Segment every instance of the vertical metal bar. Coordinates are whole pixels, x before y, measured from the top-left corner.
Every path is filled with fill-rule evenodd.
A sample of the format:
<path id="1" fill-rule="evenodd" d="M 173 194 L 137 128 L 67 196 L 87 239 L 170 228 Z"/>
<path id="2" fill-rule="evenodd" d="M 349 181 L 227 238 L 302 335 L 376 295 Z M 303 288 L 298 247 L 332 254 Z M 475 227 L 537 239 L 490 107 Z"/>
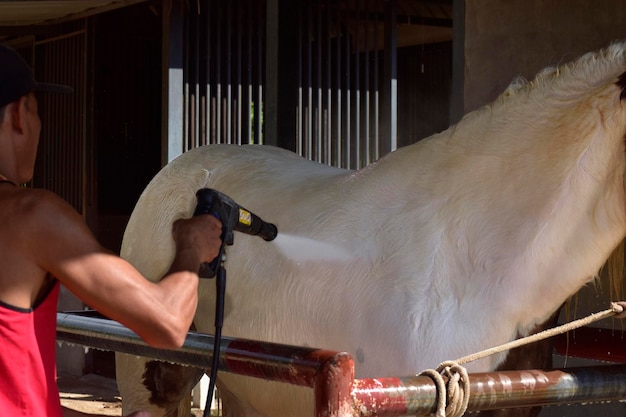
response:
<path id="1" fill-rule="evenodd" d="M 303 156 L 304 146 L 303 117 L 304 113 L 303 102 L 304 104 L 303 77 L 303 46 L 306 42 L 303 38 L 303 13 L 302 2 L 298 1 L 298 9 L 297 18 L 299 23 L 298 26 L 298 35 L 297 70 L 297 78 L 298 92 L 296 114 L 296 154 Z"/>
<path id="2" fill-rule="evenodd" d="M 181 2 L 163 2 L 162 8 L 163 18 L 163 71 L 164 87 L 162 93 L 162 113 L 161 162 L 163 166 L 181 154 L 184 144 L 184 101 L 181 107 L 181 99 L 184 95 L 184 88 L 183 65 L 184 61 L 183 40 L 182 34 L 184 30 L 184 26 L 182 6 Z"/>
<path id="3" fill-rule="evenodd" d="M 257 20 L 258 24 L 257 28 L 258 32 L 256 37 L 257 41 L 257 93 L 258 95 L 255 107 L 255 127 L 256 131 L 255 138 L 257 144 L 264 144 L 264 129 L 263 127 L 264 123 L 262 118 L 264 102 L 263 95 L 263 72 L 264 68 L 263 61 L 263 52 L 264 50 L 262 40 L 265 39 L 262 28 L 265 27 L 265 21 L 263 21 L 268 19 L 266 14 L 264 20 L 260 19 Z M 257 16 L 263 16 L 263 2 L 257 0 Z"/>
<path id="4" fill-rule="evenodd" d="M 452 86 L 449 122 L 451 124 L 455 124 L 462 118 L 465 113 L 464 91 L 465 81 L 465 0 L 452 0 L 453 21 L 452 68 Z"/>
<path id="5" fill-rule="evenodd" d="M 224 143 L 222 132 L 222 59 L 223 61 L 222 52 L 222 20 L 223 16 L 221 2 L 216 6 L 216 13 L 217 17 L 215 37 L 215 61 L 216 65 L 215 72 L 216 87 L 215 110 L 215 122 L 216 126 L 215 130 L 216 138 L 216 143 Z"/>
<path id="6" fill-rule="evenodd" d="M 313 15 L 313 7 L 312 0 L 308 0 L 307 23 L 307 37 L 306 41 L 307 61 L 307 99 L 306 136 L 306 157 L 309 159 L 313 159 L 312 154 L 313 128 L 313 98 L 312 65 L 312 59 L 313 21 L 312 23 Z"/>
<path id="7" fill-rule="evenodd" d="M 355 51 L 354 83 L 355 87 L 355 119 L 354 150 L 355 156 L 354 160 L 356 169 L 361 168 L 361 149 L 360 145 L 361 141 L 361 77 L 360 79 L 361 65 L 360 59 L 361 51 L 361 42 L 360 37 L 361 24 L 360 26 L 361 5 L 360 1 L 356 0 L 355 6 L 356 12 L 355 37 L 356 38 Z"/>
<path id="8" fill-rule="evenodd" d="M 351 126 L 352 122 L 351 117 L 351 79 L 350 75 L 351 65 L 351 54 L 350 41 L 351 31 L 348 30 L 345 41 L 345 50 L 344 52 L 346 57 L 345 72 L 345 83 L 346 87 L 345 102 L 345 135 L 344 139 L 345 149 L 345 168 L 351 168 Z M 346 10 L 346 26 L 350 29 L 350 15 L 348 10 Z"/>
<path id="9" fill-rule="evenodd" d="M 380 138 L 380 115 L 379 72 L 379 61 L 380 51 L 379 47 L 380 43 L 380 27 L 381 23 L 380 19 L 380 15 L 377 11 L 376 15 L 375 28 L 376 28 L 374 45 L 375 43 L 374 70 L 374 106 L 374 160 L 379 160 Z"/>
<path id="10" fill-rule="evenodd" d="M 212 14 L 210 9 L 211 5 L 211 0 L 206 0 L 204 24 L 206 29 L 205 36 L 206 59 L 205 76 L 205 82 L 206 94 L 205 92 L 206 110 L 205 114 L 206 122 L 206 129 L 205 144 L 211 143 L 211 128 L 212 124 L 211 115 L 212 106 L 211 91 L 211 66 L 213 61 L 211 45 L 211 31 L 212 23 L 211 18 Z"/>
<path id="11" fill-rule="evenodd" d="M 330 2 L 327 2 L 326 7 L 325 31 L 326 51 L 325 61 L 326 61 L 325 89 L 326 97 L 326 117 L 324 130 L 325 144 L 325 160 L 326 164 L 331 165 L 332 163 L 331 133 L 332 117 L 332 85 L 331 81 L 332 71 L 331 42 L 331 6 Z"/>
<path id="12" fill-rule="evenodd" d="M 336 52 L 335 56 L 336 62 L 336 69 L 335 73 L 336 81 L 335 85 L 336 93 L 336 119 L 335 123 L 336 127 L 336 166 L 341 168 L 343 164 L 342 153 L 342 133 L 343 129 L 342 124 L 342 82 L 341 78 L 342 70 L 342 37 L 344 36 L 342 28 L 342 20 L 341 5 L 337 4 L 336 24 L 335 29 L 337 35 L 336 38 Z"/>
<path id="13" fill-rule="evenodd" d="M 198 95 L 200 102 L 199 104 L 198 115 L 200 125 L 200 129 L 198 133 L 198 141 L 197 146 L 202 146 L 206 144 L 208 120 L 206 116 L 207 114 L 207 105 L 206 70 L 208 63 L 208 57 L 206 57 L 206 45 L 204 44 L 205 38 L 204 28 L 207 27 L 203 13 L 205 10 L 203 4 L 200 7 L 198 31 L 202 33 L 203 37 L 199 43 L 198 50 L 202 52 L 201 56 L 204 58 L 200 61 L 203 65 L 198 69 L 198 73 L 203 72 L 203 76 L 198 78 L 197 82 L 199 91 Z"/>
<path id="14" fill-rule="evenodd" d="M 395 0 L 389 0 L 386 4 L 385 44 L 385 66 L 386 98 L 385 109 L 387 122 L 388 140 L 385 153 L 393 151 L 397 148 L 397 47 L 397 28 L 396 7 Z"/>
<path id="15" fill-rule="evenodd" d="M 242 0 L 238 0 L 237 3 L 237 48 L 237 56 L 236 60 L 237 68 L 237 86 L 236 113 L 237 123 L 235 127 L 236 133 L 235 131 L 236 142 L 238 145 L 242 145 L 242 102 L 243 98 L 242 83 L 242 32 L 243 28 L 242 21 Z"/>
<path id="16" fill-rule="evenodd" d="M 189 15 L 183 6 L 183 43 L 183 81 L 184 85 L 183 98 L 183 115 L 184 119 L 183 130 L 183 145 L 182 152 L 186 152 L 189 148 L 189 134 L 190 126 L 189 121 L 190 117 L 189 102 Z"/>
<path id="17" fill-rule="evenodd" d="M 364 165 L 368 165 L 371 161 L 370 152 L 370 116 L 371 118 L 370 109 L 370 36 L 371 14 L 371 1 L 367 0 L 365 8 L 365 19 L 366 17 L 364 28 L 365 32 L 364 49 L 364 62 L 365 60 L 364 69 L 364 95 L 365 93 L 364 103 L 365 107 L 364 112 L 364 125 L 365 131 L 363 136 L 364 144 Z"/>
<path id="18" fill-rule="evenodd" d="M 314 417 L 334 417 L 351 416 L 355 415 L 354 411 L 352 395 L 354 383 L 354 362 L 350 355 L 346 353 L 338 353 L 326 360 L 320 365 L 315 375 L 314 384 L 315 410 Z"/>
<path id="19" fill-rule="evenodd" d="M 248 0 L 246 6 L 247 21 L 246 30 L 247 37 L 246 40 L 246 75 L 247 93 L 246 104 L 244 107 L 246 113 L 245 116 L 247 122 L 246 143 L 253 143 L 253 124 L 254 120 L 252 110 L 253 112 L 253 96 L 252 73 L 252 34 L 253 30 L 252 15 L 252 0 Z"/>
<path id="20" fill-rule="evenodd" d="M 317 66 L 315 87 L 317 92 L 316 114 L 315 141 L 315 160 L 318 162 L 322 162 L 322 131 L 323 133 L 322 124 L 323 107 L 322 90 L 322 46 L 323 44 L 321 35 L 322 33 L 321 28 L 322 20 L 320 3 L 325 0 L 317 0 L 317 4 L 315 16 L 316 22 L 316 33 L 315 37 L 316 41 L 316 56 Z"/>
<path id="21" fill-rule="evenodd" d="M 232 136 L 232 112 L 233 108 L 232 99 L 233 94 L 232 91 L 232 84 L 233 80 L 232 73 L 232 1 L 227 1 L 227 16 L 226 23 L 227 21 L 226 34 L 226 43 L 225 47 L 227 56 L 226 57 L 226 68 L 225 72 L 226 78 L 225 80 L 227 93 L 226 96 L 226 109 L 224 122 L 226 131 L 226 143 L 230 144 L 233 143 Z"/>
<path id="22" fill-rule="evenodd" d="M 193 23 L 192 27 L 193 37 L 193 56 L 189 58 L 193 60 L 194 67 L 193 68 L 193 81 L 192 88 L 193 86 L 192 105 L 193 107 L 192 112 L 193 128 L 190 148 L 196 148 L 199 144 L 199 83 L 200 52 L 199 45 L 199 31 L 200 23 L 199 13 L 200 11 L 198 1 L 192 3 L 195 5 L 191 11 L 193 15 Z"/>
<path id="23" fill-rule="evenodd" d="M 193 70 L 193 64 L 192 66 L 194 52 L 192 48 L 191 40 L 193 35 L 192 21 L 193 17 L 193 12 L 187 7 L 185 11 L 186 21 L 185 32 L 186 36 L 185 45 L 185 67 L 186 87 L 187 125 L 185 147 L 184 151 L 187 151 L 192 148 L 193 130 L 193 95 L 193 82 L 192 78 Z"/>
<path id="24" fill-rule="evenodd" d="M 95 195 L 96 191 L 95 182 L 95 147 L 92 140 L 87 141 L 87 137 L 94 137 L 93 131 L 94 127 L 93 118 L 93 96 L 87 101 L 85 92 L 88 91 L 88 86 L 93 79 L 94 65 L 89 64 L 94 62 L 93 55 L 93 49 L 89 43 L 94 36 L 90 36 L 92 26 L 89 19 L 85 19 L 85 23 L 86 32 L 83 39 L 80 56 L 84 57 L 82 63 L 82 74 L 80 88 L 81 93 L 82 91 L 81 105 L 85 110 L 82 118 L 79 133 L 82 137 L 82 143 L 85 148 L 84 155 L 84 162 L 85 174 L 82 191 L 83 197 L 83 211 L 86 215 L 87 223 L 91 225 L 91 219 L 97 215 L 92 213 L 96 210 L 89 207 L 95 207 Z M 92 72 L 89 72 L 90 67 Z"/>

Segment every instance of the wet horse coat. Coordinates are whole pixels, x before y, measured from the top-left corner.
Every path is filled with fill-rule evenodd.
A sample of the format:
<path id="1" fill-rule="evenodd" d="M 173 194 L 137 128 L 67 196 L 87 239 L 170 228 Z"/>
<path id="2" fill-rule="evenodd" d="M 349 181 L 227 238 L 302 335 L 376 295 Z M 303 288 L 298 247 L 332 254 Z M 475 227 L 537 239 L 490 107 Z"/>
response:
<path id="1" fill-rule="evenodd" d="M 572 64 L 542 71 L 532 83 L 515 82 L 492 104 L 465 116 L 459 123 L 445 131 L 394 152 L 359 171 L 342 170 L 310 162 L 290 152 L 267 146 L 214 145 L 191 150 L 165 167 L 146 188 L 130 218 L 121 253 L 152 281 L 164 274 L 172 258 L 171 225 L 176 218 L 192 215 L 196 189 L 214 187 L 277 226 L 280 232 L 331 243 L 352 254 L 347 260 L 293 261 L 271 244 L 237 233 L 234 246 L 228 248 L 228 278 L 224 335 L 350 352 L 355 357 L 357 378 L 410 374 L 523 335 L 548 318 L 562 303 L 592 278 L 626 234 L 626 217 L 624 185 L 626 114 L 624 104 L 626 81 L 626 43 L 617 43 L 602 51 L 584 56 Z M 218 381 L 233 416 L 282 416 L 311 415 L 313 409 L 310 390 L 223 374 Z M 143 384 L 158 388 L 166 379 L 151 371 L 144 377 L 144 361 L 118 354 L 118 381 L 126 412 L 149 407 L 158 417 L 167 401 L 147 391 Z M 212 281 L 202 281 L 196 327 L 202 332 L 212 333 L 214 300 Z M 506 355 L 501 354 L 467 365 L 470 372 L 494 370 Z"/>

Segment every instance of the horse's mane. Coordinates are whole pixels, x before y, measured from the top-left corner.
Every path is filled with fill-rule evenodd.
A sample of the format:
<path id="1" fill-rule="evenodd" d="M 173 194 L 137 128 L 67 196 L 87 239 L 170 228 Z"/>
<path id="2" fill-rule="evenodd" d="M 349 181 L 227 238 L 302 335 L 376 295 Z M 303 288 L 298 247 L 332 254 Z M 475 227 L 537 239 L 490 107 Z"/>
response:
<path id="1" fill-rule="evenodd" d="M 602 50 L 586 53 L 576 60 L 566 64 L 548 67 L 540 71 L 533 80 L 529 81 L 522 77 L 515 78 L 508 87 L 494 102 L 492 106 L 502 105 L 510 101 L 533 94 L 557 94 L 561 98 L 573 97 L 593 90 L 609 82 L 615 83 L 622 88 L 622 99 L 626 98 L 626 41 L 613 43 Z"/>

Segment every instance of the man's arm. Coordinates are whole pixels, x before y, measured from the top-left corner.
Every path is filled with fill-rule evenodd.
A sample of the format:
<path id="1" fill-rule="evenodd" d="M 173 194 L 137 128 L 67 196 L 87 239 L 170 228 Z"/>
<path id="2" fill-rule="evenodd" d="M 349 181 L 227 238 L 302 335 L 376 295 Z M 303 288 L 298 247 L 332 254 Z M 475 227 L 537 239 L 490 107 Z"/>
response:
<path id="1" fill-rule="evenodd" d="M 176 221 L 173 227 L 173 235 L 176 245 L 176 254 L 169 271 L 159 283 L 153 283 L 144 278 L 129 262 L 113 254 L 101 246 L 76 211 L 54 194 L 40 190 L 33 190 L 38 195 L 29 205 L 28 235 L 32 236 L 31 247 L 38 263 L 42 269 L 50 273 L 85 303 L 110 318 L 120 322 L 134 331 L 148 343 L 156 347 L 173 348 L 181 346 L 191 323 L 197 306 L 198 268 L 201 263 L 210 261 L 217 255 L 220 244 L 221 224 L 211 215 Z"/>

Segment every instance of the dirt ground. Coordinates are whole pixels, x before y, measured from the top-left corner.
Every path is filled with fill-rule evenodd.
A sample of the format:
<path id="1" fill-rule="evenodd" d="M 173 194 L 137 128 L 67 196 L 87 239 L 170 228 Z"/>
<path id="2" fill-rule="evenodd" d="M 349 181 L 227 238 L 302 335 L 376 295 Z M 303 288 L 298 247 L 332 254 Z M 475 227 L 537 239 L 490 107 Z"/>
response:
<path id="1" fill-rule="evenodd" d="M 61 401 L 64 413 L 64 417 L 92 417 L 121 416 L 121 401 L 115 380 L 92 374 L 88 374 L 80 377 L 71 377 L 59 375 L 58 380 Z M 202 417 L 202 411 L 194 408 L 192 411 L 194 417 Z"/>

